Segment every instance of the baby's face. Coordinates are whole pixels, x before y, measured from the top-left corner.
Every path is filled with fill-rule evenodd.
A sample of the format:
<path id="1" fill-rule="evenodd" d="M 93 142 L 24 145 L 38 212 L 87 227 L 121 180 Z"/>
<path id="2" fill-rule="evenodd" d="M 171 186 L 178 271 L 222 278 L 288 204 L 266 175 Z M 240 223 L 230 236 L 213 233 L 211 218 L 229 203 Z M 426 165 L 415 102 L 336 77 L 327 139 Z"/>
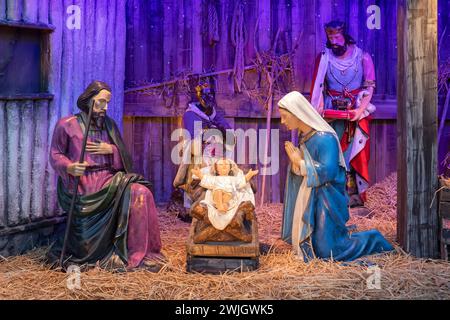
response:
<path id="1" fill-rule="evenodd" d="M 229 174 L 231 167 L 230 163 L 227 162 L 229 161 L 223 160 L 219 160 L 216 164 L 216 170 L 218 175 L 221 176 L 225 176 L 229 175 Z"/>

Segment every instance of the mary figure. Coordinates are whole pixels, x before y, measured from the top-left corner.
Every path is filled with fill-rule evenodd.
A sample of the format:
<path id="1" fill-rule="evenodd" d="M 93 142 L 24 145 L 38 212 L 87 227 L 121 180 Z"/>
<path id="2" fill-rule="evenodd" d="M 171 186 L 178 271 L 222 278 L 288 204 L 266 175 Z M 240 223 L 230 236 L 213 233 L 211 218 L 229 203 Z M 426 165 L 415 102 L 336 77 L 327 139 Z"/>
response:
<path id="1" fill-rule="evenodd" d="M 392 246 L 382 235 L 379 231 L 375 230 L 349 234 L 346 224 L 349 218 L 348 199 L 345 188 L 346 176 L 346 165 L 336 133 L 331 127 L 317 112 L 302 94 L 294 91 L 283 97 L 278 103 L 281 119 L 281 123 L 291 130 L 297 129 L 301 135 L 299 146 L 295 147 L 291 142 L 285 142 L 285 149 L 290 160 L 286 182 L 282 229 L 282 240 L 292 244 L 294 251 L 306 261 L 314 258 L 331 259 L 339 261 L 353 261 L 361 256 L 393 250 Z"/>

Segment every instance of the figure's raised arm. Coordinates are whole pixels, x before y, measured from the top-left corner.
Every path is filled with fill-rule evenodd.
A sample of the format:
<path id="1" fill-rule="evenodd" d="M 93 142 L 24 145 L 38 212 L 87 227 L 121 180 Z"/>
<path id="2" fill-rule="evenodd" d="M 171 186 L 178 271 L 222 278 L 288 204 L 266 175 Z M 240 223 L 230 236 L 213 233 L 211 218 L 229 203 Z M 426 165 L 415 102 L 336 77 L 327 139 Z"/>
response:
<path id="1" fill-rule="evenodd" d="M 250 169 L 249 170 L 245 176 L 246 182 L 249 182 L 253 177 L 257 175 L 259 171 L 258 170 L 254 170 Z"/>

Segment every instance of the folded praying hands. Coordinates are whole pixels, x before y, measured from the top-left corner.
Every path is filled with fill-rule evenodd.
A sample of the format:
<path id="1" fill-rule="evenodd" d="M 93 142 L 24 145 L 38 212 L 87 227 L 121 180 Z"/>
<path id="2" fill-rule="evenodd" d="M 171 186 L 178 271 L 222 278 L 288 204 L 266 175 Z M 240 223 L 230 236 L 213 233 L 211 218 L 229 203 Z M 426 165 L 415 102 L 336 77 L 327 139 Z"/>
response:
<path id="1" fill-rule="evenodd" d="M 300 163 L 303 158 L 303 157 L 302 153 L 299 148 L 295 147 L 290 141 L 286 141 L 285 144 L 285 149 L 288 156 L 292 164 L 299 166 Z"/>

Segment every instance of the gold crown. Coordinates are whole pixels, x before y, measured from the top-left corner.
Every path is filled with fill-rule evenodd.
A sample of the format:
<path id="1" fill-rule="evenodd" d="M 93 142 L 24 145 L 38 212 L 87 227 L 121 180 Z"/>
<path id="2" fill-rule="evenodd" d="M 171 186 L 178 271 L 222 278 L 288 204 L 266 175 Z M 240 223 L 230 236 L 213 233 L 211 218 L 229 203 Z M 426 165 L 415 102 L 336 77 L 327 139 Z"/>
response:
<path id="1" fill-rule="evenodd" d="M 207 83 L 202 83 L 198 84 L 195 88 L 195 89 L 198 95 L 199 94 L 204 90 L 202 89 L 209 88 L 209 84 Z"/>

